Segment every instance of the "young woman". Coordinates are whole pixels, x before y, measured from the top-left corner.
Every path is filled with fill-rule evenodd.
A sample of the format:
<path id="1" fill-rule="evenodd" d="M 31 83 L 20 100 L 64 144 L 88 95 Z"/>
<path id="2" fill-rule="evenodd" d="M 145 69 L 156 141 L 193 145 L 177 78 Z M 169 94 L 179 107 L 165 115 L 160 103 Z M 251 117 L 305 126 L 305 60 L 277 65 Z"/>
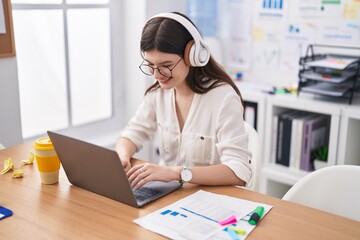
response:
<path id="1" fill-rule="evenodd" d="M 243 107 L 241 94 L 228 75 L 218 63 L 210 56 L 210 52 L 197 29 L 187 17 L 179 13 L 163 13 L 150 18 L 143 29 L 140 46 L 143 60 L 139 68 L 143 73 L 154 77 L 155 83 L 146 90 L 144 99 L 137 112 L 122 132 L 116 146 L 117 151 L 133 187 L 139 188 L 148 182 L 155 180 L 168 182 L 175 180 L 204 185 L 249 185 L 252 177 L 251 154 L 248 150 L 248 136 L 244 130 Z M 156 130 L 158 134 L 160 150 L 160 164 L 147 163 L 131 166 L 130 160 L 135 153 L 141 149 L 144 142 L 149 139 Z"/>

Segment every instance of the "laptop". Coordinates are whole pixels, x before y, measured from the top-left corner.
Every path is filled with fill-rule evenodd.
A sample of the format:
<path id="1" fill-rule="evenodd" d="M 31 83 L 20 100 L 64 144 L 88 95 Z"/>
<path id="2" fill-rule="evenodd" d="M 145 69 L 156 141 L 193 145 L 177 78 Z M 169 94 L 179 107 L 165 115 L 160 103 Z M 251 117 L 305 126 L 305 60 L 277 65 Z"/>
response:
<path id="1" fill-rule="evenodd" d="M 116 151 L 95 145 L 90 143 L 53 132 L 47 131 L 48 135 L 52 142 L 68 179 L 71 184 L 78 187 L 126 204 L 131 206 L 140 208 L 147 204 L 180 188 L 181 184 L 177 181 L 166 182 L 156 181 L 150 182 L 141 188 L 136 190 L 132 189 L 129 182 L 118 155 Z"/>

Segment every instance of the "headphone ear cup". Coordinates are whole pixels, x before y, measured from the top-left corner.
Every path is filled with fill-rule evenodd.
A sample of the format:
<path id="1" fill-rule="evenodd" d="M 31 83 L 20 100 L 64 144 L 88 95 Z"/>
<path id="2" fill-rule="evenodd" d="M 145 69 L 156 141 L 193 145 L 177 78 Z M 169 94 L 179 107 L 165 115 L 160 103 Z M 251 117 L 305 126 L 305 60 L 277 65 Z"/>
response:
<path id="1" fill-rule="evenodd" d="M 194 58 L 195 64 L 200 67 L 204 66 L 209 62 L 210 56 L 210 51 L 206 44 L 201 42 L 200 45 L 200 47 L 196 54 Z"/>
<path id="2" fill-rule="evenodd" d="M 185 63 L 189 66 L 196 67 L 200 67 L 204 66 L 208 63 L 210 56 L 210 52 L 208 48 L 205 44 L 201 43 L 198 45 L 199 49 L 196 49 L 196 44 L 194 40 L 190 40 L 187 44 L 184 51 L 184 59 Z"/>
<path id="3" fill-rule="evenodd" d="M 186 64 L 186 65 L 191 66 L 195 66 L 192 63 L 191 58 L 193 57 L 190 52 L 193 52 L 192 49 L 194 46 L 195 42 L 194 40 L 190 40 L 187 44 L 184 51 L 184 60 Z"/>

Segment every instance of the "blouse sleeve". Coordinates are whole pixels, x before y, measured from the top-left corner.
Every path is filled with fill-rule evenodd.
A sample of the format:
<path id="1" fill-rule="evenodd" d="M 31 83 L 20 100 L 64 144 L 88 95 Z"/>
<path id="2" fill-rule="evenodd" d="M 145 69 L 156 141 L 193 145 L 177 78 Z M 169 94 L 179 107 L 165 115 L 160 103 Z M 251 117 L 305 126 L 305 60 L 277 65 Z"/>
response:
<path id="1" fill-rule="evenodd" d="M 243 115 L 244 110 L 238 95 L 234 93 L 235 94 L 228 94 L 223 100 L 220 112 L 218 118 L 218 125 L 217 134 L 218 142 L 216 146 L 220 156 L 220 161 L 234 172 L 237 177 L 246 182 L 248 186 L 252 177 L 251 154 L 248 149 L 248 135 L 245 131 Z"/>
<path id="2" fill-rule="evenodd" d="M 130 140 L 135 144 L 138 152 L 142 148 L 145 141 L 149 140 L 152 135 L 156 129 L 156 117 L 154 104 L 154 92 L 149 92 L 145 97 L 143 101 L 138 108 L 134 116 L 130 120 L 126 126 L 121 132 L 120 137 L 128 138 Z"/>

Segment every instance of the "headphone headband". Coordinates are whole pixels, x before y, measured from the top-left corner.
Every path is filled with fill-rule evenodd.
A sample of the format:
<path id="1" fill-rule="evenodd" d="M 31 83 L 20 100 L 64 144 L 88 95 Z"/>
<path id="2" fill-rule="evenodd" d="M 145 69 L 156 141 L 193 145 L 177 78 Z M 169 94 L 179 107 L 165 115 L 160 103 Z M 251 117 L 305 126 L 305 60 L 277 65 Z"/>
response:
<path id="1" fill-rule="evenodd" d="M 172 19 L 178 22 L 186 28 L 193 38 L 196 43 L 199 43 L 203 41 L 203 39 L 199 32 L 196 28 L 189 20 L 182 16 L 178 14 L 172 13 L 160 13 L 150 18 L 149 20 L 155 18 L 160 17 Z"/>
<path id="2" fill-rule="evenodd" d="M 187 45 L 185 49 L 184 56 L 185 61 L 189 66 L 198 67 L 205 66 L 208 62 L 210 58 L 210 51 L 206 44 L 205 44 L 203 39 L 201 35 L 194 25 L 186 18 L 178 14 L 174 13 L 162 13 L 155 15 L 148 20 L 155 18 L 168 18 L 176 21 L 186 28 L 189 33 L 193 37 L 194 41 L 190 41 Z"/>

